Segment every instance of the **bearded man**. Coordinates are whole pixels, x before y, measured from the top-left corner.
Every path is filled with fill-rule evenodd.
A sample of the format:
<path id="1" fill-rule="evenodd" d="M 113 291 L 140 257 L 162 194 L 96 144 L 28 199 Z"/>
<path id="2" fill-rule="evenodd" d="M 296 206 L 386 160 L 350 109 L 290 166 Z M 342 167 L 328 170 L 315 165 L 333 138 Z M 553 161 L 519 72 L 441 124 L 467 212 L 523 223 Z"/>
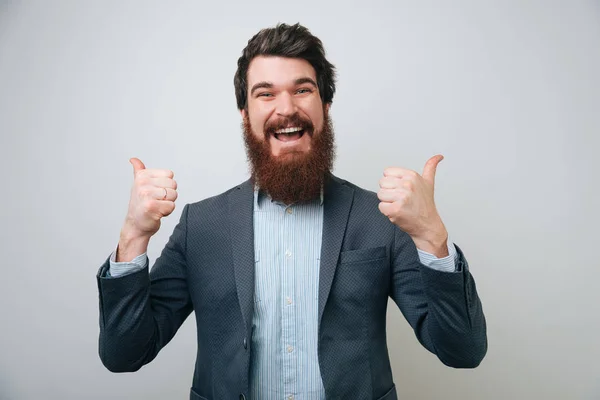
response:
<path id="1" fill-rule="evenodd" d="M 333 175 L 334 134 L 328 112 L 335 93 L 335 67 L 327 61 L 321 41 L 302 26 L 281 24 L 260 31 L 250 40 L 239 59 L 234 84 L 252 178 L 219 195 L 184 206 L 179 223 L 150 272 L 146 253 L 149 240 L 159 229 L 161 218 L 173 212 L 178 189 L 171 170 L 147 169 L 141 161 L 133 157 L 134 181 L 127 215 L 117 248 L 100 268 L 97 276 L 100 294 L 100 356 L 105 366 L 113 372 L 135 371 L 154 359 L 193 310 L 196 318 L 198 347 L 190 399 L 397 399 L 387 348 L 386 315 L 388 296 L 395 301 L 421 344 L 447 365 L 456 368 L 475 368 L 487 352 L 486 322 L 467 260 L 459 247 L 451 242 L 433 201 L 435 170 L 443 156 L 433 156 L 426 164 L 422 174 L 398 166 L 385 169 L 378 193 L 370 192 Z"/>

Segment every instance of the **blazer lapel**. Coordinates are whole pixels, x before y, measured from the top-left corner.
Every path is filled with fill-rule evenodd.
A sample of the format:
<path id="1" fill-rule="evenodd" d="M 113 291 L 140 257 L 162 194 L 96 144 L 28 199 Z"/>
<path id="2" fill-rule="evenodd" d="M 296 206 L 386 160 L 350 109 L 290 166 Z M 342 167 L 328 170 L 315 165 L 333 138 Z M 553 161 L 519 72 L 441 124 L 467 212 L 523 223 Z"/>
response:
<path id="1" fill-rule="evenodd" d="M 344 185 L 340 179 L 332 175 L 325 185 L 324 196 L 324 208 L 322 242 L 319 282 L 319 327 L 321 321 L 326 302 L 328 298 L 335 273 L 352 203 L 354 191 L 351 187 Z"/>
<path id="2" fill-rule="evenodd" d="M 235 279 L 239 302 L 246 328 L 247 336 L 251 331 L 252 316 L 253 310 L 254 282 L 255 269 L 254 262 L 254 235 L 253 222 L 254 188 L 252 182 L 248 180 L 231 191 L 228 196 L 228 203 L 230 223 L 230 233 L 231 237 Z"/>
<path id="3" fill-rule="evenodd" d="M 254 189 L 252 182 L 248 180 L 231 191 L 228 196 L 228 204 L 235 279 L 239 302 L 247 332 L 251 332 L 255 273 L 254 266 L 254 236 L 253 221 Z M 324 190 L 324 214 L 319 279 L 319 326 L 328 297 L 335 273 L 353 199 L 354 190 L 350 187 L 343 184 L 340 179 L 332 175 L 327 181 Z"/>

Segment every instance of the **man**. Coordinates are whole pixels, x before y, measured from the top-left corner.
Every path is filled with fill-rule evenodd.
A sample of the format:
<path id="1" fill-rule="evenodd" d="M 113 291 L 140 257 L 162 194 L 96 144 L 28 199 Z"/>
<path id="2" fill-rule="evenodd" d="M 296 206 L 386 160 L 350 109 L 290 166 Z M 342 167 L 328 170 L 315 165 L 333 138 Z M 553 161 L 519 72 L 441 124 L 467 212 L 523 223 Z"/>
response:
<path id="1" fill-rule="evenodd" d="M 177 186 L 171 171 L 147 169 L 139 159 L 132 159 L 135 177 L 128 212 L 116 250 L 97 273 L 100 293 L 100 357 L 107 368 L 114 372 L 134 371 L 153 360 L 162 347 L 168 343 L 189 314 L 195 311 L 199 345 L 190 399 L 397 399 L 386 345 L 386 312 L 388 295 L 396 302 L 422 344 L 445 364 L 457 368 L 475 368 L 487 352 L 486 324 L 475 284 L 462 251 L 448 240 L 448 234 L 436 209 L 433 196 L 435 170 L 442 156 L 430 158 L 422 174 L 402 168 L 386 168 L 377 195 L 332 175 L 334 142 L 329 110 L 335 91 L 334 67 L 326 60 L 321 41 L 300 25 L 281 24 L 254 35 L 240 57 L 234 82 L 252 178 L 218 196 L 184 206 L 180 221 L 149 274 L 146 252 L 150 238 L 159 228 L 161 218 L 173 212 Z"/>

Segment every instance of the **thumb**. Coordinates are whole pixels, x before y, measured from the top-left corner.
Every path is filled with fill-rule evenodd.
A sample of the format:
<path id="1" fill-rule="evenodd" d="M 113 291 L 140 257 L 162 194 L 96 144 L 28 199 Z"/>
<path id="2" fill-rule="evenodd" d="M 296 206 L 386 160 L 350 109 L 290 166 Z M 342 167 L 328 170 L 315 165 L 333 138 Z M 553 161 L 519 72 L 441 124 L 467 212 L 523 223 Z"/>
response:
<path id="1" fill-rule="evenodd" d="M 143 162 L 137 158 L 132 158 L 128 161 L 133 165 L 134 171 L 134 178 L 138 172 L 145 169 L 146 168 Z"/>
<path id="2" fill-rule="evenodd" d="M 433 187 L 435 182 L 435 177 L 437 166 L 444 158 L 443 155 L 437 155 L 430 158 L 426 163 L 422 175 L 425 181 L 429 182 Z"/>

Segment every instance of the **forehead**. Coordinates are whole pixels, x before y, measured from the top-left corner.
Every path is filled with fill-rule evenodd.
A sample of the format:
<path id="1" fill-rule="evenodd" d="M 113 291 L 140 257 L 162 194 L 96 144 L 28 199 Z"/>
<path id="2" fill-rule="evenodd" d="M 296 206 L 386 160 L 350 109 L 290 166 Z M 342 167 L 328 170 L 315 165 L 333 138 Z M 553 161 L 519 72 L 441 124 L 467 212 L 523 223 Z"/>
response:
<path id="1" fill-rule="evenodd" d="M 316 81 L 316 72 L 310 63 L 304 59 L 296 58 L 290 58 L 275 56 L 257 56 L 251 62 L 248 69 L 247 76 L 248 86 L 251 87 L 256 83 L 265 81 L 277 85 L 283 85 L 292 83 L 299 78 L 308 77 Z"/>

